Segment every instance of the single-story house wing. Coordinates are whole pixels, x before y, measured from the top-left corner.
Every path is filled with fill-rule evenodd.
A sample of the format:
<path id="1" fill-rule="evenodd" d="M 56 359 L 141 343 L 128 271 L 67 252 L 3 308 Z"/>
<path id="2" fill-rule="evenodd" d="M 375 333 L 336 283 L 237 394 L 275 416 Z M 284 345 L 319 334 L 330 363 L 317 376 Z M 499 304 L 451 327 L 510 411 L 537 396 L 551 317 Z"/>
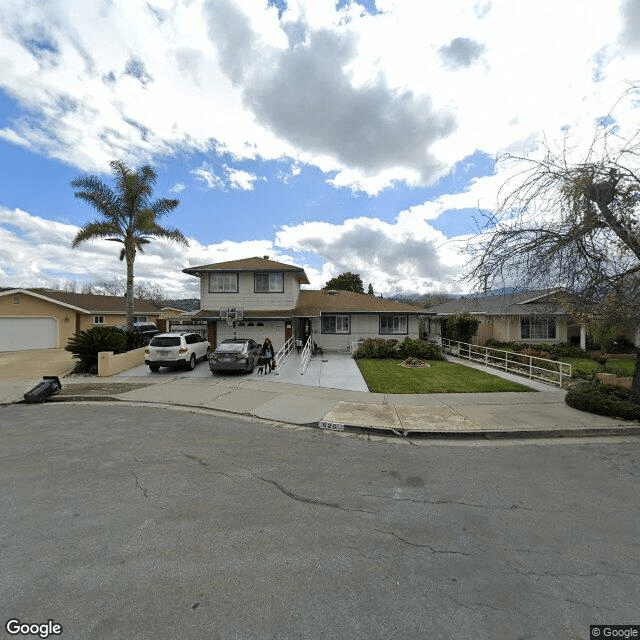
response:
<path id="1" fill-rule="evenodd" d="M 125 300 L 123 296 L 105 296 L 45 290 L 33 290 L 17 288 L 0 291 L 0 351 L 15 351 L 36 349 L 63 348 L 75 333 L 96 326 L 120 326 L 126 324 Z M 141 322 L 155 322 L 160 312 L 152 303 L 138 300 L 135 304 L 135 320 Z"/>
<path id="2" fill-rule="evenodd" d="M 586 327 L 577 322 L 557 298 L 558 293 L 566 294 L 565 289 L 557 289 L 469 296 L 438 305 L 424 311 L 424 332 L 429 339 L 436 340 L 446 334 L 446 318 L 454 314 L 468 312 L 480 320 L 478 333 L 473 339 L 474 344 L 484 344 L 488 339 L 532 343 L 556 343 L 565 342 L 586 348 Z M 640 328 L 633 327 L 624 333 L 635 345 L 640 345 Z"/>

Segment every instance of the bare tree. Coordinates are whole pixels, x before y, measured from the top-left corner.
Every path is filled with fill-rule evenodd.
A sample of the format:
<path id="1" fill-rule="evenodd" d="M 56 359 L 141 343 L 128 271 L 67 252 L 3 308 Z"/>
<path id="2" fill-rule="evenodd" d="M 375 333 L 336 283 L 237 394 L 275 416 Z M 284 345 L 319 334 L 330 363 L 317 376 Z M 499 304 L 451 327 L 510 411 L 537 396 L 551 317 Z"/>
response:
<path id="1" fill-rule="evenodd" d="M 571 151 L 566 144 L 556 151 L 545 143 L 541 159 L 506 155 L 499 161 L 515 171 L 501 189 L 497 211 L 491 215 L 485 232 L 469 245 L 472 261 L 467 276 L 482 284 L 536 288 L 563 287 L 571 293 L 562 300 L 583 323 L 597 323 L 602 327 L 624 324 L 640 326 L 640 130 L 623 140 L 612 126 L 601 126 L 583 160 L 575 162 L 570 161 Z M 640 359 L 637 359 L 630 400 L 640 404 Z"/>

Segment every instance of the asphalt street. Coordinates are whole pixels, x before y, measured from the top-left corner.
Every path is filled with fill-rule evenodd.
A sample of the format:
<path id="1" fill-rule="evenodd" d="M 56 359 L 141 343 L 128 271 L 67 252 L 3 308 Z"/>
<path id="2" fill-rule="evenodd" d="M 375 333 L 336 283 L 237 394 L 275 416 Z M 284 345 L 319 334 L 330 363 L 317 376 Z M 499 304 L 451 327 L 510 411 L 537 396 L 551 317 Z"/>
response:
<path id="1" fill-rule="evenodd" d="M 269 639 L 280 638 L 587 639 L 590 624 L 638 622 L 640 499 L 640 438 L 590 441 L 411 444 L 236 418 L 223 418 L 214 413 L 101 403 L 0 406 L 0 616 L 28 623 L 54 622 L 63 626 L 62 639 L 111 638 Z"/>

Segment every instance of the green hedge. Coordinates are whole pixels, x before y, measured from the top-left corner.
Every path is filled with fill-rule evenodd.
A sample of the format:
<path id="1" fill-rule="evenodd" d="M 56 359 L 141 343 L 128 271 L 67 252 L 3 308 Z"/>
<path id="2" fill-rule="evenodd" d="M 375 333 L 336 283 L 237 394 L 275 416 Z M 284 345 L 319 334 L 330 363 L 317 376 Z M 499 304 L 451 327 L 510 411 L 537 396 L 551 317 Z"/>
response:
<path id="1" fill-rule="evenodd" d="M 487 339 L 485 346 L 497 349 L 519 352 L 525 349 L 536 350 L 543 350 L 549 354 L 561 357 L 588 358 L 590 354 L 578 347 L 573 346 L 566 343 L 553 343 L 555 344 L 539 343 L 535 344 L 515 342 L 503 342 L 492 339 Z"/>
<path id="2" fill-rule="evenodd" d="M 365 340 L 354 356 L 357 358 L 378 359 L 399 359 L 403 360 L 410 357 L 418 358 L 426 360 L 444 360 L 444 356 L 438 346 L 426 341 L 412 339 L 407 336 L 401 344 L 395 339 L 372 338 Z"/>
<path id="3" fill-rule="evenodd" d="M 569 390 L 565 396 L 566 403 L 574 408 L 592 413 L 629 420 L 640 421 L 640 405 L 629 402 L 629 390 L 605 385 L 599 382 L 595 381 L 588 384 L 584 384 Z"/>

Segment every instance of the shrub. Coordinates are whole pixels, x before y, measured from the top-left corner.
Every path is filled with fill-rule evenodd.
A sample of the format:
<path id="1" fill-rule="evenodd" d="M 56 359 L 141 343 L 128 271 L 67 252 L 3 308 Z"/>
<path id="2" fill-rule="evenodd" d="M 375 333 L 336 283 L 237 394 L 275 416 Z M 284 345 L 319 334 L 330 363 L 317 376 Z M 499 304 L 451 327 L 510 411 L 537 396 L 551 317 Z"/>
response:
<path id="1" fill-rule="evenodd" d="M 472 337 L 477 334 L 480 321 L 468 312 L 463 312 L 458 314 L 454 314 L 447 318 L 446 329 L 446 337 L 451 340 L 467 343 L 470 343 Z"/>
<path id="2" fill-rule="evenodd" d="M 565 401 L 568 405 L 580 410 L 607 416 L 640 421 L 640 405 L 629 402 L 629 390 L 604 385 L 599 382 L 595 381 L 588 384 L 584 384 L 569 390 L 565 396 Z"/>
<path id="3" fill-rule="evenodd" d="M 97 373 L 98 353 L 102 351 L 111 351 L 115 353 L 122 353 L 128 350 L 129 339 L 126 332 L 116 327 L 107 326 L 103 327 L 93 327 L 89 330 L 81 331 L 70 338 L 65 349 L 73 354 L 78 361 L 74 369 L 75 373 Z"/>
<path id="4" fill-rule="evenodd" d="M 371 338 L 365 340 L 354 356 L 357 358 L 380 359 L 404 359 L 411 357 L 434 360 L 443 360 L 444 358 L 439 347 L 431 343 L 420 340 L 414 340 L 407 337 L 402 343 L 398 343 L 398 340 L 394 339 Z"/>
<path id="5" fill-rule="evenodd" d="M 588 358 L 589 356 L 587 352 L 579 348 L 566 343 L 542 344 L 536 344 L 513 342 L 503 342 L 492 339 L 487 339 L 485 346 L 493 348 L 517 352 L 521 352 L 525 349 L 530 349 L 538 352 L 542 349 L 549 354 L 549 359 L 555 359 L 551 356 L 556 356 L 559 358 Z"/>
<path id="6" fill-rule="evenodd" d="M 633 342 L 623 336 L 619 336 L 608 346 L 607 351 L 611 353 L 615 353 L 632 354 L 636 352 L 636 348 Z"/>
<path id="7" fill-rule="evenodd" d="M 400 354 L 402 358 L 417 358 L 427 360 L 445 360 L 439 347 L 432 343 L 420 340 L 414 340 L 408 337 L 399 345 Z"/>

